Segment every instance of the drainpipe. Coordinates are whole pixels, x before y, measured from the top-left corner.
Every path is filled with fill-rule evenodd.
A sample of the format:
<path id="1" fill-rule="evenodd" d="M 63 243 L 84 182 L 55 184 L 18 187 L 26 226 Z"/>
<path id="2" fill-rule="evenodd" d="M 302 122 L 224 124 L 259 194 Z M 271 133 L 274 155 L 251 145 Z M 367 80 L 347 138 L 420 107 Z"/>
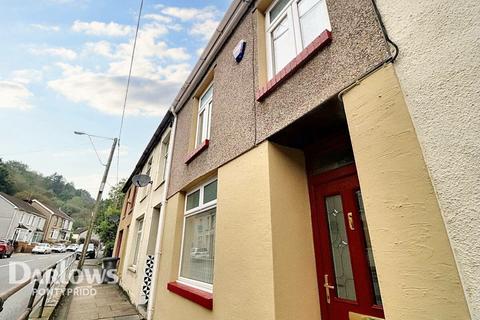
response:
<path id="1" fill-rule="evenodd" d="M 168 150 L 168 155 L 166 167 L 165 187 L 163 193 L 161 202 L 160 215 L 158 225 L 158 230 L 155 247 L 154 259 L 154 263 L 150 293 L 147 309 L 147 320 L 153 319 L 154 303 L 155 303 L 158 277 L 161 254 L 162 254 L 162 245 L 165 220 L 167 197 L 169 183 L 171 174 L 170 174 L 173 155 L 173 147 L 175 136 L 176 126 L 177 120 L 177 116 L 172 106 L 171 111 L 174 118 L 172 127 L 170 135 L 170 140 Z"/>

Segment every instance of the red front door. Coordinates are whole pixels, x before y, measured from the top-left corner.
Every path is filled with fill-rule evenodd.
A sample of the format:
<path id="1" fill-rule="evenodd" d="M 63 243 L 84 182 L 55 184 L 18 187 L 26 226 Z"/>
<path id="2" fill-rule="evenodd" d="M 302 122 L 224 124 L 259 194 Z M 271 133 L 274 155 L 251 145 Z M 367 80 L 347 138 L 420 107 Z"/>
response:
<path id="1" fill-rule="evenodd" d="M 315 247 L 318 282 L 322 315 L 322 319 L 333 320 L 348 320 L 350 312 L 382 318 L 384 317 L 381 299 L 372 251 L 358 179 L 354 165 L 350 165 L 315 176 L 309 177 L 310 196 Z"/>

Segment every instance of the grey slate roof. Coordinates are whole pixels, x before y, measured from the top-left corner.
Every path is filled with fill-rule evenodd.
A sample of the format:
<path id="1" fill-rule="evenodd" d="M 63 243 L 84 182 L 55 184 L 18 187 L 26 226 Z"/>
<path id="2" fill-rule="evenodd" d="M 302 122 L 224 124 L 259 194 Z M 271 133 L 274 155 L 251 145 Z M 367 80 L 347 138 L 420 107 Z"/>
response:
<path id="1" fill-rule="evenodd" d="M 39 200 L 35 200 L 37 201 L 54 213 L 56 215 L 68 220 L 73 221 L 73 218 L 72 218 L 62 211 L 60 210 L 62 209 L 58 209 L 50 205 L 43 203 L 45 202 L 40 202 Z"/>
<path id="2" fill-rule="evenodd" d="M 47 218 L 45 215 L 25 201 L 10 195 L 0 192 L 0 196 L 6 199 L 19 209 L 26 212 L 32 213 L 39 216 L 46 218 Z"/>

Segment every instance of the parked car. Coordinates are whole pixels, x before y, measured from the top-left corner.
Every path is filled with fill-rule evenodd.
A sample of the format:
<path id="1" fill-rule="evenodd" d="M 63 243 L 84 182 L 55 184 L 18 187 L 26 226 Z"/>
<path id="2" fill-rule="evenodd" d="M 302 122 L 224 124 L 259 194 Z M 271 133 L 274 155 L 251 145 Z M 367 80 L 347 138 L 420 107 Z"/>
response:
<path id="1" fill-rule="evenodd" d="M 0 259 L 4 257 L 10 258 L 13 253 L 14 249 L 14 247 L 12 241 L 8 240 L 0 240 Z"/>
<path id="2" fill-rule="evenodd" d="M 76 244 L 70 244 L 70 245 L 66 247 L 66 251 L 69 252 L 75 252 L 78 248 L 79 246 Z"/>
<path id="3" fill-rule="evenodd" d="M 52 251 L 53 252 L 62 253 L 66 252 L 66 248 L 64 244 L 56 244 L 54 245 L 53 245 L 51 249 Z"/>
<path id="4" fill-rule="evenodd" d="M 90 243 L 87 248 L 86 257 L 89 258 L 94 259 L 96 256 L 96 252 L 95 247 L 93 243 Z M 80 244 L 77 249 L 76 252 L 76 259 L 79 260 L 83 250 L 84 244 Z"/>
<path id="5" fill-rule="evenodd" d="M 52 249 L 50 245 L 46 243 L 41 243 L 37 245 L 32 249 L 32 254 L 50 254 L 52 251 Z"/>

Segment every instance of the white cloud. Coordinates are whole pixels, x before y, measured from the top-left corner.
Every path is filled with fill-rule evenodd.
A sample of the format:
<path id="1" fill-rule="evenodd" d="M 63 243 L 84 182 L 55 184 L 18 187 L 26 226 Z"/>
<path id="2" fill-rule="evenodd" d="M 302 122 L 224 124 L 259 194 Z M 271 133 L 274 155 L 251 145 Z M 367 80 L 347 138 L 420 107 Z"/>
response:
<path id="1" fill-rule="evenodd" d="M 171 7 L 160 7 L 162 14 L 173 17 L 177 18 L 183 21 L 192 20 L 202 20 L 213 19 L 219 15 L 218 11 L 214 6 L 210 6 L 203 8 L 193 8 Z"/>
<path id="2" fill-rule="evenodd" d="M 121 115 L 127 79 L 125 71 L 123 75 L 117 74 L 117 70 L 109 70 L 105 72 L 88 71 L 80 67 L 66 64 L 60 64 L 63 71 L 62 78 L 48 82 L 48 86 L 68 99 L 78 103 L 84 103 L 104 113 L 115 115 Z M 170 65 L 165 68 L 158 67 L 151 70 L 146 70 L 153 65 L 146 63 L 143 77 L 133 75 L 131 84 L 126 112 L 129 115 L 160 116 L 164 114 L 181 84 L 188 75 L 189 65 L 184 64 L 176 65 Z"/>
<path id="3" fill-rule="evenodd" d="M 215 7 L 197 8 L 187 8 L 156 6 L 159 11 L 144 15 L 144 22 L 139 31 L 131 82 L 126 111 L 126 115 L 159 116 L 164 114 L 191 70 L 190 59 L 198 54 L 197 50 L 188 51 L 184 47 L 172 45 L 170 37 L 166 37 L 170 32 L 184 30 L 184 35 L 192 35 L 203 44 L 211 35 L 218 23 L 219 12 Z M 71 101 L 81 104 L 85 104 L 103 113 L 114 115 L 121 115 L 133 43 L 133 28 L 115 23 L 87 22 L 76 21 L 72 27 L 75 31 L 101 35 L 126 35 L 131 32 L 129 40 L 118 42 L 105 40 L 85 43 L 81 58 L 87 57 L 103 61 L 88 68 L 75 63 L 58 63 L 57 65 L 61 70 L 61 76 L 48 82 L 48 87 Z"/>
<path id="4" fill-rule="evenodd" d="M 32 82 L 37 82 L 42 80 L 43 76 L 43 72 L 38 70 L 32 69 L 19 69 L 21 70 L 16 70 L 11 73 L 11 79 L 16 82 L 24 84 L 28 84 Z"/>
<path id="5" fill-rule="evenodd" d="M 24 110 L 30 109 L 32 107 L 29 101 L 33 95 L 31 91 L 23 84 L 15 81 L 10 81 L 0 80 L 0 109 L 4 108 L 8 108 Z"/>
<path id="6" fill-rule="evenodd" d="M 60 31 L 60 27 L 55 25 L 37 24 L 30 24 L 30 26 L 36 29 L 38 29 L 44 31 L 51 31 L 56 32 Z"/>
<path id="7" fill-rule="evenodd" d="M 202 22 L 195 23 L 190 31 L 191 36 L 192 35 L 197 35 L 202 37 L 203 39 L 208 41 L 217 27 L 220 21 L 216 20 L 209 19 Z"/>
<path id="8" fill-rule="evenodd" d="M 153 20 L 157 22 L 164 23 L 170 23 L 173 21 L 172 17 L 167 16 L 158 14 L 147 14 L 143 15 L 143 18 L 147 20 Z"/>
<path id="9" fill-rule="evenodd" d="M 88 54 L 92 53 L 95 54 L 106 57 L 113 58 L 114 56 L 112 50 L 112 45 L 110 42 L 106 41 L 100 41 L 96 42 L 87 42 L 85 45 L 85 52 Z"/>
<path id="10" fill-rule="evenodd" d="M 77 53 L 73 50 L 61 47 L 44 47 L 42 48 L 38 47 L 34 47 L 29 49 L 32 54 L 39 55 L 45 55 L 56 56 L 66 60 L 72 60 L 76 59 L 77 55 Z"/>
<path id="11" fill-rule="evenodd" d="M 210 6 L 203 8 L 183 7 L 166 7 L 161 5 L 156 7 L 163 14 L 159 17 L 171 17 L 179 20 L 185 23 L 187 22 L 191 24 L 189 27 L 188 33 L 191 35 L 200 37 L 202 41 L 208 41 L 219 24 L 220 13 L 214 6 Z"/>
<path id="12" fill-rule="evenodd" d="M 127 25 L 123 25 L 113 22 L 107 23 L 95 21 L 89 22 L 84 22 L 77 20 L 72 24 L 72 30 L 76 32 L 82 32 L 89 35 L 92 35 L 101 36 L 99 35 L 116 37 L 117 36 L 125 36 L 130 35 L 133 31 L 133 27 Z"/>

